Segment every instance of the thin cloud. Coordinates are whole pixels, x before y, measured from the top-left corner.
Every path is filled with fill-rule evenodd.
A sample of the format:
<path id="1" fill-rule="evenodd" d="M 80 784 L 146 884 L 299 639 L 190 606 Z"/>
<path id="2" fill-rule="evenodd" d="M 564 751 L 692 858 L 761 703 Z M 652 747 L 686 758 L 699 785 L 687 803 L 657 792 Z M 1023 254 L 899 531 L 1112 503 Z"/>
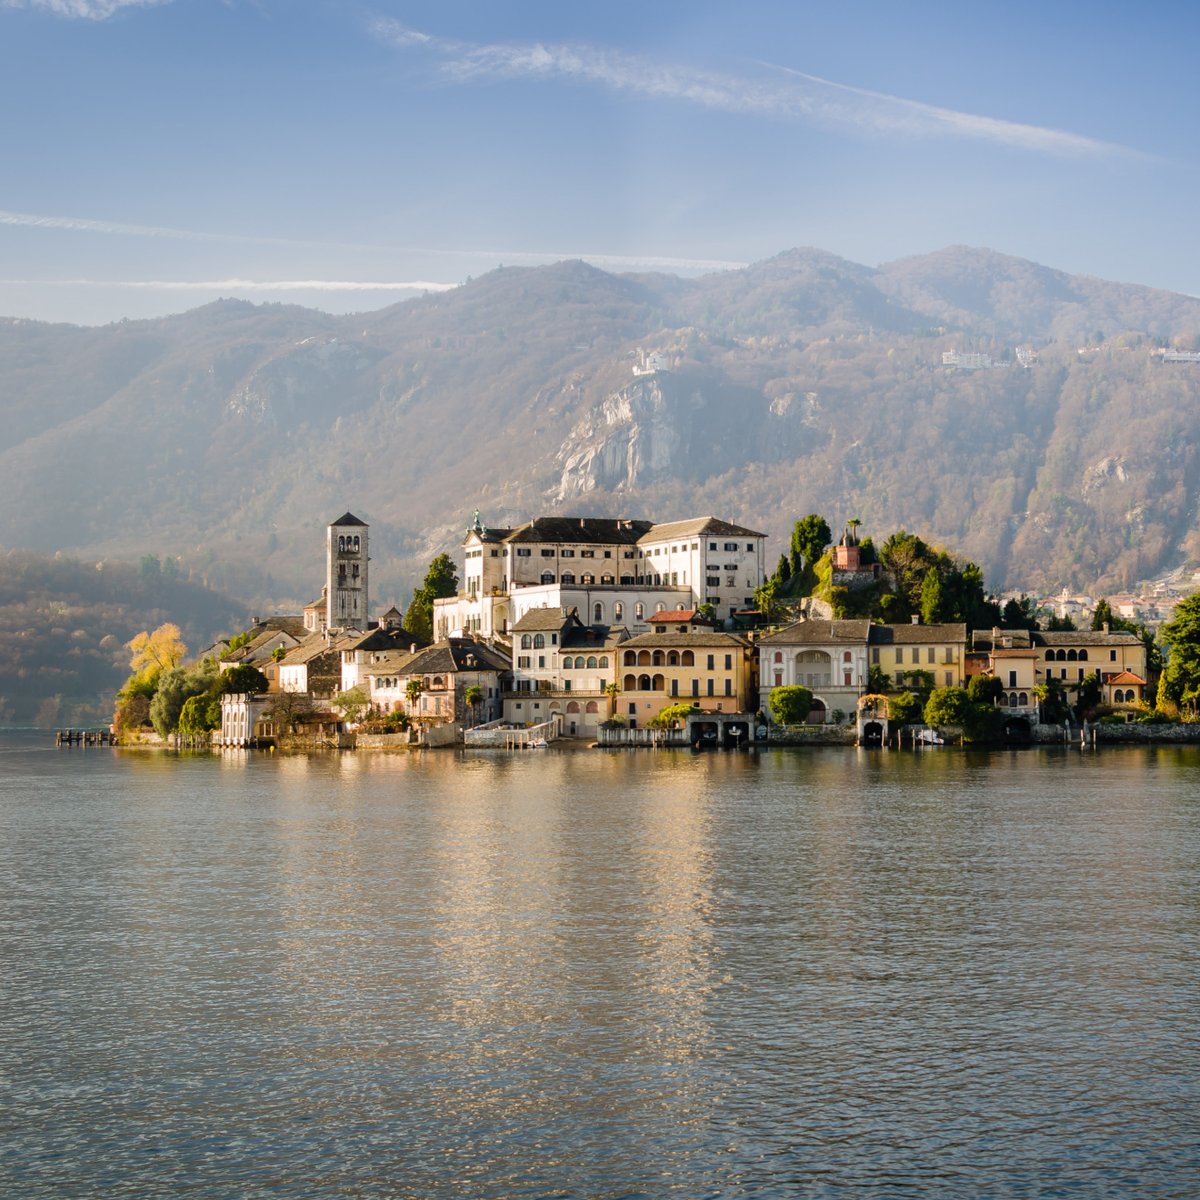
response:
<path id="1" fill-rule="evenodd" d="M 419 48 L 438 56 L 441 75 L 452 82 L 561 78 L 600 85 L 618 91 L 689 103 L 706 109 L 847 129 L 872 136 L 949 137 L 990 142 L 1042 153 L 1061 155 L 1105 155 L 1133 153 L 1124 147 L 1060 130 L 966 113 L 837 83 L 771 64 L 757 64 L 771 73 L 772 78 L 754 78 L 658 62 L 617 50 L 552 44 L 476 44 L 443 39 L 416 31 L 388 18 L 376 18 L 368 27 L 375 39 L 401 49 Z"/>
<path id="2" fill-rule="evenodd" d="M 427 256 L 431 258 L 483 259 L 497 262 L 537 264 L 572 259 L 581 259 L 601 267 L 707 271 L 733 269 L 745 266 L 746 262 L 674 256 L 600 253 L 574 251 L 502 250 L 459 248 L 437 248 L 371 243 L 332 242 L 209 232 L 90 218 L 22 213 L 0 209 L 0 226 L 184 241 L 213 242 L 309 249 L 361 251 Z"/>
<path id="3" fill-rule="evenodd" d="M 48 12 L 60 17 L 72 19 L 84 19 L 98 21 L 106 20 L 124 8 L 139 8 L 161 6 L 173 0 L 0 0 L 0 8 L 25 9 Z"/>

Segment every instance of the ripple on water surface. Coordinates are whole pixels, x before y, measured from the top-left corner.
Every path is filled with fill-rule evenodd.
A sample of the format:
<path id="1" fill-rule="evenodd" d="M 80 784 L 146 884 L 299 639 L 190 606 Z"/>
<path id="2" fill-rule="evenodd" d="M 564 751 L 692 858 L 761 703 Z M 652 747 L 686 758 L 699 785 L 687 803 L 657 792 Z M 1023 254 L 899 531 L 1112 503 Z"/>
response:
<path id="1" fill-rule="evenodd" d="M 708 755 L 664 753 L 163 758 L 9 744 L 0 770 L 0 1096 L 0 1192 L 17 1196 L 892 1196 L 899 1195 L 1193 1197 L 1200 1174 L 1197 965 L 1200 756 L 1185 749 L 910 755 L 849 751 Z"/>

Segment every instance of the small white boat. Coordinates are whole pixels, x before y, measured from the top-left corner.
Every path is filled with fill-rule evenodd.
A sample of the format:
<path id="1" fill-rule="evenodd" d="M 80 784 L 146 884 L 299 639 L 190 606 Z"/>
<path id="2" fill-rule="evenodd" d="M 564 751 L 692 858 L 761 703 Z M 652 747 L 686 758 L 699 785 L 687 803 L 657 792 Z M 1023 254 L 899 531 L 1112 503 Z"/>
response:
<path id="1" fill-rule="evenodd" d="M 944 745 L 944 739 L 933 729 L 926 728 L 919 731 L 916 735 L 915 741 L 919 744 L 928 745 Z"/>

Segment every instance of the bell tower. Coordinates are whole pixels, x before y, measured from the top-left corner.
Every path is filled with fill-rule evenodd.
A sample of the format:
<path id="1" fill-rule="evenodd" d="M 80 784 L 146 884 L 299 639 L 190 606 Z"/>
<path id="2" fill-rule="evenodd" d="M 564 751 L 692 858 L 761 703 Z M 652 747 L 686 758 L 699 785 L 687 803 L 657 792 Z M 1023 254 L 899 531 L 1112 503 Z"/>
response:
<path id="1" fill-rule="evenodd" d="M 365 629 L 368 616 L 368 525 L 348 511 L 328 526 L 327 534 L 327 580 L 326 584 L 327 612 L 326 626 L 330 629 L 349 628 Z"/>

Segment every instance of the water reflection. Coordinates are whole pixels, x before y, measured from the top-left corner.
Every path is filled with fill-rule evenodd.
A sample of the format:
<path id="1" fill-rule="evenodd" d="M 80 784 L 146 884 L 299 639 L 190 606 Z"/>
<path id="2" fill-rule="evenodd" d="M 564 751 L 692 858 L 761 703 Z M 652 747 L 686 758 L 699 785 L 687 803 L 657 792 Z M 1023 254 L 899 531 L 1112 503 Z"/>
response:
<path id="1" fill-rule="evenodd" d="M 191 757 L 14 755 L 0 778 L 0 1074 L 6 1086 L 0 1189 L 7 1194 L 532 1195 L 1049 1194 L 1186 1195 L 1197 1176 L 1197 891 L 1200 755 L 1176 747 L 981 754 L 868 752 L 439 754 Z"/>

